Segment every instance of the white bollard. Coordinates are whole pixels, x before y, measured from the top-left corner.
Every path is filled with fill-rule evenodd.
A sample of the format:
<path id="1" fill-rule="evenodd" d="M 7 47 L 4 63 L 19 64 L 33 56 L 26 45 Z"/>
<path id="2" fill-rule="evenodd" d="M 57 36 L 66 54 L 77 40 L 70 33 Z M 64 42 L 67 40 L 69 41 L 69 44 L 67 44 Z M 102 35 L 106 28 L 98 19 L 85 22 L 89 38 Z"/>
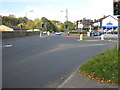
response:
<path id="1" fill-rule="evenodd" d="M 80 40 L 83 40 L 83 34 L 80 34 Z"/>
<path id="2" fill-rule="evenodd" d="M 102 33 L 101 38 L 101 40 L 104 40 L 104 35 Z"/>
<path id="3" fill-rule="evenodd" d="M 40 33 L 40 37 L 42 37 L 41 31 Z"/>
<path id="4" fill-rule="evenodd" d="M 49 30 L 47 33 L 48 37 L 50 34 Z"/>
<path id="5" fill-rule="evenodd" d="M 87 37 L 90 37 L 90 32 L 87 32 Z"/>

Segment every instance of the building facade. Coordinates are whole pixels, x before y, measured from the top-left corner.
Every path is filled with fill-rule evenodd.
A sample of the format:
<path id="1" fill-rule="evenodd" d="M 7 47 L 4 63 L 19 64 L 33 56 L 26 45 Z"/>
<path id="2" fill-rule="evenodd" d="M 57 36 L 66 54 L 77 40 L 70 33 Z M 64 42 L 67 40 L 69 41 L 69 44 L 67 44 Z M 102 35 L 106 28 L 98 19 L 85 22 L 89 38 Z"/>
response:
<path id="1" fill-rule="evenodd" d="M 108 16 L 102 20 L 102 23 L 100 27 L 99 28 L 105 32 L 117 31 L 118 27 L 118 20 L 112 16 L 108 15 L 110 16 Z"/>
<path id="2" fill-rule="evenodd" d="M 114 17 L 110 15 L 106 16 L 104 16 L 104 17 L 99 19 L 95 22 L 94 22 L 93 26 L 98 28 L 96 29 L 104 32 L 106 32 L 117 31 L 118 27 L 118 19 L 117 19 Z"/>

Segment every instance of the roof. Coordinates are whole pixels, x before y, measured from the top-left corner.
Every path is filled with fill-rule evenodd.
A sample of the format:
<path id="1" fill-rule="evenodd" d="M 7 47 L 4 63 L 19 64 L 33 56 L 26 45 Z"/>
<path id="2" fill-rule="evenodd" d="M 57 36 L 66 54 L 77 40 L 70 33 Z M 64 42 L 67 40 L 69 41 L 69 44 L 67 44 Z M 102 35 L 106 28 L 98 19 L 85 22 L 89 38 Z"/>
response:
<path id="1" fill-rule="evenodd" d="M 118 21 L 119 20 L 114 17 L 110 15 L 106 16 L 103 16 L 105 17 L 101 18 L 94 22 L 95 23 L 101 21 L 106 18 L 108 17 L 112 17 L 114 19 Z"/>
<path id="2" fill-rule="evenodd" d="M 0 25 L 0 31 L 13 31 L 13 29 L 9 27 L 4 25 Z"/>

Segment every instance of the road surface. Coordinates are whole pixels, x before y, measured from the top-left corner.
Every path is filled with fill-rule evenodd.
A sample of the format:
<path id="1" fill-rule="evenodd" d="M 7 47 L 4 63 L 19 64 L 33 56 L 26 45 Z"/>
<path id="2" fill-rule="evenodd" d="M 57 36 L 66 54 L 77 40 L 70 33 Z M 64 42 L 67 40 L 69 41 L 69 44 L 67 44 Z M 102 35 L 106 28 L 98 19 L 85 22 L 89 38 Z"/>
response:
<path id="1" fill-rule="evenodd" d="M 55 88 L 62 84 L 75 70 L 79 68 L 80 64 L 84 63 L 86 60 L 95 55 L 101 52 L 107 47 L 111 46 L 114 43 L 110 41 L 78 41 L 78 38 L 74 37 L 73 37 L 51 36 L 43 38 L 41 38 L 38 36 L 26 36 L 28 37 L 17 38 L 7 39 L 3 40 L 2 46 L 3 50 L 2 54 L 3 70 L 3 88 L 51 88 Z"/>

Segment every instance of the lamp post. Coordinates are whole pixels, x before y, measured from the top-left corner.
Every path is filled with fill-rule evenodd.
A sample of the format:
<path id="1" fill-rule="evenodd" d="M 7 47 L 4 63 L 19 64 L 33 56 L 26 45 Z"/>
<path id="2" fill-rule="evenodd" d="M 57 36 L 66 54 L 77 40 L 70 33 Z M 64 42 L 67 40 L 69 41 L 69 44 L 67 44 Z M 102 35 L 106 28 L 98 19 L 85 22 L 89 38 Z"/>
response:
<path id="1" fill-rule="evenodd" d="M 66 21 L 68 21 L 68 10 L 66 8 L 66 15 L 65 18 L 66 16 Z M 60 11 L 63 12 L 65 11 Z"/>
<path id="2" fill-rule="evenodd" d="M 27 17 L 27 13 L 29 12 L 33 12 L 35 10 L 28 10 L 30 11 L 26 11 L 26 19 Z"/>
<path id="3" fill-rule="evenodd" d="M 68 23 L 68 10 L 66 8 L 66 20 Z"/>
<path id="4" fill-rule="evenodd" d="M 68 9 L 66 9 L 66 17 L 65 15 L 66 19 L 66 23 L 65 28 L 66 26 L 66 32 L 68 32 Z M 60 11 L 63 12 L 65 11 Z"/>

